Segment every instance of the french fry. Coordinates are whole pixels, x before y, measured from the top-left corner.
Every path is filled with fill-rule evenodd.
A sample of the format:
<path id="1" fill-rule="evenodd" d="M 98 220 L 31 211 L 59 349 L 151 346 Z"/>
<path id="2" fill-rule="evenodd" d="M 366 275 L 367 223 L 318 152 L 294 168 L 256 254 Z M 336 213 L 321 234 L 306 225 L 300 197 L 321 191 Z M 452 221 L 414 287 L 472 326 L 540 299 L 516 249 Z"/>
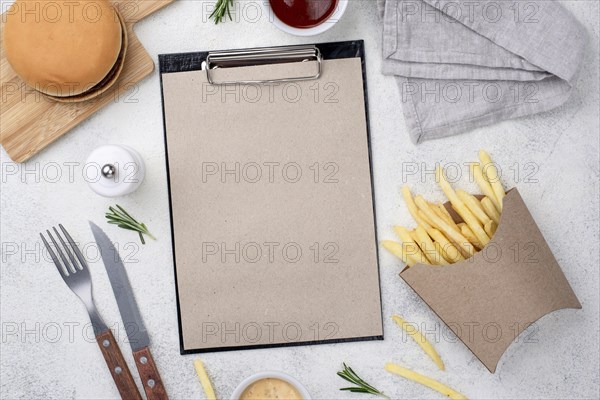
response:
<path id="1" fill-rule="evenodd" d="M 435 228 L 436 227 L 434 223 L 420 210 L 418 210 L 418 215 L 421 217 L 422 221 L 426 222 L 426 224 L 420 223 L 417 220 L 418 225 L 425 226 L 423 227 L 430 226 L 433 228 Z"/>
<path id="2" fill-rule="evenodd" d="M 446 217 L 444 220 L 453 228 L 459 233 L 462 233 L 461 230 L 456 223 L 446 208 L 443 204 L 439 204 L 438 207 L 440 209 L 441 213 L 445 215 Z M 469 256 L 469 255 L 464 252 L 464 250 L 459 249 L 461 248 L 451 241 L 450 241 L 461 255 L 462 256 L 470 257 Z M 439 228 L 434 225 L 433 227 L 434 229 Z M 450 258 L 446 257 L 444 258 L 448 259 Z M 443 232 L 442 235 L 443 237 Z"/>
<path id="3" fill-rule="evenodd" d="M 400 243 L 393 241 L 386 240 L 381 243 L 384 248 L 394 255 L 399 258 L 409 267 L 415 266 L 418 262 L 413 256 L 413 255 L 406 251 L 404 246 Z"/>
<path id="4" fill-rule="evenodd" d="M 419 226 L 420 225 L 427 227 L 427 230 L 431 228 L 430 222 L 425 219 L 419 214 L 418 209 L 413 199 L 412 195 L 408 186 L 403 186 L 401 190 L 404 199 L 406 203 L 410 213 Z"/>
<path id="5" fill-rule="evenodd" d="M 202 362 L 199 358 L 194 361 L 194 366 L 197 374 L 206 396 L 207 400 L 215 400 L 217 399 L 211 382 Z"/>
<path id="6" fill-rule="evenodd" d="M 442 168 L 438 166 L 436 169 L 436 177 L 440 186 L 450 201 L 454 209 L 461 217 L 475 235 L 480 243 L 485 246 L 490 240 L 486 233 L 475 216 L 473 214 L 465 205 L 452 188 L 446 179 Z"/>
<path id="7" fill-rule="evenodd" d="M 459 229 L 456 223 L 443 204 L 441 204 L 440 203 L 439 208 L 441 212 L 445 217 L 445 219 L 451 227 L 452 227 L 458 232 L 460 232 L 460 227 Z"/>
<path id="8" fill-rule="evenodd" d="M 450 214 L 445 206 L 445 205 L 440 203 L 439 205 L 438 203 L 438 207 L 443 215 L 445 215 L 446 220 L 449 221 L 454 222 L 454 220 Z"/>
<path id="9" fill-rule="evenodd" d="M 499 212 L 498 212 L 490 198 L 486 196 L 487 197 L 485 197 L 481 199 L 481 203 L 482 207 L 488 216 L 497 224 L 499 224 L 500 216 Z"/>
<path id="10" fill-rule="evenodd" d="M 426 256 L 421 250 L 418 244 L 413 238 L 410 233 L 407 229 L 401 226 L 394 226 L 394 230 L 403 243 L 405 245 L 405 250 L 412 248 L 406 246 L 410 246 L 414 247 L 413 253 L 414 257 L 418 262 L 426 264 L 431 264 Z"/>
<path id="11" fill-rule="evenodd" d="M 483 226 L 491 219 L 486 213 L 482 207 L 480 201 L 474 196 L 460 189 L 456 189 L 456 193 L 459 197 L 471 211 Z"/>
<path id="12" fill-rule="evenodd" d="M 421 248 L 423 252 L 429 260 L 431 264 L 436 265 L 445 265 L 450 264 L 434 244 L 427 232 L 423 227 L 419 226 L 413 231 L 416 238 L 416 242 Z"/>
<path id="13" fill-rule="evenodd" d="M 464 223 L 462 223 L 458 224 L 461 229 L 461 232 L 464 237 L 468 239 L 469 242 L 473 244 L 476 248 L 480 250 L 484 248 L 483 247 L 468 225 Z"/>
<path id="14" fill-rule="evenodd" d="M 428 230 L 428 234 L 435 240 L 435 243 L 437 243 L 441 246 L 442 252 L 445 258 L 453 263 L 464 260 L 465 259 L 462 255 L 458 248 L 445 237 L 439 230 L 433 228 Z"/>
<path id="15" fill-rule="evenodd" d="M 404 330 L 423 350 L 433 361 L 440 370 L 444 371 L 445 369 L 444 363 L 438 353 L 433 346 L 421 332 L 415 327 L 411 324 L 407 323 L 403 318 L 397 315 L 392 316 L 392 320 Z"/>
<path id="16" fill-rule="evenodd" d="M 429 206 L 436 214 L 447 222 L 448 222 L 446 215 L 439 209 L 439 204 L 434 203 L 427 201 L 429 202 L 427 202 Z"/>
<path id="17" fill-rule="evenodd" d="M 459 229 L 449 213 L 448 212 L 443 204 L 436 204 L 428 203 L 434 212 L 453 228 L 458 232 L 460 232 L 460 229 Z"/>
<path id="18" fill-rule="evenodd" d="M 488 153 L 484 150 L 480 150 L 479 155 L 481 162 L 483 170 L 484 175 L 486 175 L 491 185 L 496 198 L 498 202 L 498 211 L 502 213 L 502 207 L 503 199 L 506 195 L 499 177 L 497 169 Z"/>
<path id="19" fill-rule="evenodd" d="M 443 252 L 442 246 L 437 242 L 433 242 L 434 247 L 436 251 L 440 256 L 439 256 L 441 261 L 440 265 L 448 265 L 452 263 L 450 262 L 444 257 Z"/>
<path id="20" fill-rule="evenodd" d="M 440 208 L 440 203 L 436 203 L 428 201 L 427 202 L 428 204 L 433 211 L 439 216 L 447 222 L 449 222 L 445 213 L 442 212 Z"/>
<path id="21" fill-rule="evenodd" d="M 430 388 L 448 397 L 453 400 L 468 400 L 465 396 L 451 388 L 435 380 L 424 375 L 419 374 L 413 371 L 396 364 L 386 363 L 385 366 L 386 371 L 400 376 Z"/>
<path id="22" fill-rule="evenodd" d="M 473 247 L 469 244 L 469 240 L 466 239 L 462 233 L 456 231 L 447 223 L 436 214 L 428 205 L 421 195 L 420 196 L 415 197 L 415 203 L 424 214 L 433 221 L 437 228 L 450 238 L 453 242 L 457 244 L 462 251 L 469 257 L 475 254 Z"/>
<path id="23" fill-rule="evenodd" d="M 474 178 L 481 190 L 484 195 L 490 198 L 497 210 L 501 210 L 500 209 L 499 203 L 490 184 L 484 176 L 481 167 L 478 163 L 471 163 L 471 170 Z"/>
<path id="24" fill-rule="evenodd" d="M 418 238 L 416 234 L 415 230 L 411 230 L 407 232 L 409 233 L 411 238 L 412 238 L 412 240 L 418 244 Z"/>
<path id="25" fill-rule="evenodd" d="M 490 220 L 484 227 L 485 230 L 487 234 L 491 237 L 495 234 L 496 231 L 498 226 L 494 221 Z"/>

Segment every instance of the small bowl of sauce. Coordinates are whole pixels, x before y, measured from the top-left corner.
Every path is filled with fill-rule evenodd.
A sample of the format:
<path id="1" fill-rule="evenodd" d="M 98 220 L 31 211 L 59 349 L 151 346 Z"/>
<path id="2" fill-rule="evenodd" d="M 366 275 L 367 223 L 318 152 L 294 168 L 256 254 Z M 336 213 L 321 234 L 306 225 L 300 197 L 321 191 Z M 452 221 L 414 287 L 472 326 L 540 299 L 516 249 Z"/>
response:
<path id="1" fill-rule="evenodd" d="M 243 380 L 234 391 L 232 398 L 234 400 L 311 400 L 310 393 L 294 378 L 281 372 L 270 371 L 255 374 Z"/>
<path id="2" fill-rule="evenodd" d="M 270 20 L 271 20 L 276 27 L 285 32 L 299 36 L 313 36 L 324 32 L 331 28 L 343 15 L 348 5 L 348 0 L 263 0 L 263 4 Z"/>

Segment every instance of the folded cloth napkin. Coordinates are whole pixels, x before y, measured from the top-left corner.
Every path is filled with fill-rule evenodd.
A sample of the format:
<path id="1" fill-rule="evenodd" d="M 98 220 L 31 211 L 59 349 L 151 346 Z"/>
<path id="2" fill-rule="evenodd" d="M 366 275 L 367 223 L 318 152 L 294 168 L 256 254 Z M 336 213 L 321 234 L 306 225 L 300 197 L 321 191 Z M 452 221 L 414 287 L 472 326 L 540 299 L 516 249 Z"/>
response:
<path id="1" fill-rule="evenodd" d="M 587 43 L 586 31 L 570 12 L 552 0 L 378 0 L 378 6 L 384 23 L 383 38 L 383 74 L 396 76 L 404 112 L 411 138 L 415 143 L 456 134 L 501 120 L 528 115 L 549 110 L 562 104 L 569 98 L 575 77 Z"/>

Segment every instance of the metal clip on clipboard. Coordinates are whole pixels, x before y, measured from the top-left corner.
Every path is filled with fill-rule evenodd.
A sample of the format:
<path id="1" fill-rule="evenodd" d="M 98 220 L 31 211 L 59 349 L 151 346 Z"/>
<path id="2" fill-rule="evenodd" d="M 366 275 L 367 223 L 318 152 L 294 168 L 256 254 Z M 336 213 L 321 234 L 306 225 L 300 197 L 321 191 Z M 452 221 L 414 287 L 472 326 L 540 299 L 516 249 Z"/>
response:
<path id="1" fill-rule="evenodd" d="M 240 84 L 258 84 L 299 81 L 319 79 L 322 71 L 322 55 L 319 49 L 313 45 L 299 45 L 297 46 L 271 47 L 224 51 L 217 51 L 209 52 L 205 61 L 205 67 L 208 83 L 215 85 Z M 211 71 L 215 69 L 257 65 L 298 62 L 305 62 L 307 61 L 316 61 L 317 70 L 315 74 L 304 76 L 275 79 L 257 80 L 215 81 L 212 76 Z"/>

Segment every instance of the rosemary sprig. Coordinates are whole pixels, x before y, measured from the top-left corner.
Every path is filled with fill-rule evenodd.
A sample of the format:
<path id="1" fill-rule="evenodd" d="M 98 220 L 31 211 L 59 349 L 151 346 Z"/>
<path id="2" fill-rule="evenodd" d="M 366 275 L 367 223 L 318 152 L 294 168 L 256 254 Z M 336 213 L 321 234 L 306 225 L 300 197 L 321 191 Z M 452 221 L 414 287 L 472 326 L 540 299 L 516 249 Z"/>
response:
<path id="1" fill-rule="evenodd" d="M 344 367 L 344 371 L 338 371 L 336 375 L 357 386 L 341 388 L 340 390 L 344 391 L 348 391 L 358 393 L 367 393 L 379 396 L 384 398 L 389 399 L 385 394 L 372 386 L 366 382 L 356 374 L 352 368 L 343 363 Z"/>
<path id="2" fill-rule="evenodd" d="M 230 8 L 233 4 L 233 0 L 217 0 L 214 11 L 211 14 L 209 18 L 214 18 L 215 24 L 217 24 L 223 21 L 226 13 L 230 20 L 232 20 L 231 11 L 230 13 Z"/>
<path id="3" fill-rule="evenodd" d="M 109 211 L 105 215 L 109 224 L 114 224 L 121 228 L 138 232 L 142 245 L 146 243 L 145 242 L 143 235 L 146 235 L 155 241 L 156 239 L 149 231 L 145 224 L 139 222 L 134 218 L 124 209 L 120 206 L 116 204 L 116 207 L 109 207 Z"/>

